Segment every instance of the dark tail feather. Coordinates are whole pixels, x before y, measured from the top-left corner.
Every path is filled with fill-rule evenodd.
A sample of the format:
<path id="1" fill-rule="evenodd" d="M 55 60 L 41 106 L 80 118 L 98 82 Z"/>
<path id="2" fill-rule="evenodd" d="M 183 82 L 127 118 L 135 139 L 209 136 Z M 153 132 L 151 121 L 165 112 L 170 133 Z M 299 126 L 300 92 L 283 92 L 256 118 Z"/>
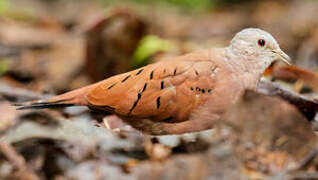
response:
<path id="1" fill-rule="evenodd" d="M 87 106 L 88 104 L 85 98 L 85 96 L 89 90 L 98 85 L 100 83 L 97 83 L 87 86 L 56 96 L 53 97 L 46 100 L 40 100 L 14 104 L 14 106 L 16 106 L 18 110 L 29 109 L 38 109 L 51 108 L 55 108 L 73 106 Z"/>
<path id="2" fill-rule="evenodd" d="M 58 101 L 52 102 L 40 100 L 41 101 L 35 101 L 23 103 L 20 103 L 12 104 L 17 107 L 17 110 L 33 109 L 37 109 L 54 108 L 59 108 L 63 107 L 74 106 L 74 104 L 69 104 L 62 101 Z"/>

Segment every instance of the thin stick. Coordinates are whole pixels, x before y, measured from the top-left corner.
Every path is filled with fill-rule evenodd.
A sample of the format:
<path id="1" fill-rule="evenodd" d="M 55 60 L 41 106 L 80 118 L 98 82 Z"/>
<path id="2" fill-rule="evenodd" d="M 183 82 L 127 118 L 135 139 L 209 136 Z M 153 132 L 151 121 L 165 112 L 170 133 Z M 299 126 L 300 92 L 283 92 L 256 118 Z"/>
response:
<path id="1" fill-rule="evenodd" d="M 258 90 L 260 93 L 273 96 L 277 96 L 287 101 L 297 107 L 299 111 L 303 113 L 309 121 L 313 120 L 318 110 L 318 102 L 314 100 L 312 100 L 306 97 L 293 92 L 282 87 L 277 83 L 274 83 L 267 80 L 262 79 L 260 82 Z"/>
<path id="2" fill-rule="evenodd" d="M 26 169 L 26 163 L 24 158 L 16 152 L 12 146 L 4 141 L 3 138 L 0 141 L 0 149 L 4 155 L 17 169 L 21 171 L 25 171 Z"/>
<path id="3" fill-rule="evenodd" d="M 32 92 L 32 91 L 20 88 L 12 87 L 2 82 L 0 82 L 0 94 L 1 94 L 8 97 L 12 98 L 16 98 L 24 100 L 32 100 L 39 99 L 45 97 L 45 96 L 38 93 Z"/>
<path id="4" fill-rule="evenodd" d="M 10 162 L 17 168 L 18 172 L 18 174 L 17 174 L 19 178 L 37 180 L 40 178 L 37 175 L 27 168 L 25 160 L 20 154 L 18 154 L 12 146 L 6 142 L 5 142 L 3 138 L 0 138 L 0 150 L 9 161 Z"/>

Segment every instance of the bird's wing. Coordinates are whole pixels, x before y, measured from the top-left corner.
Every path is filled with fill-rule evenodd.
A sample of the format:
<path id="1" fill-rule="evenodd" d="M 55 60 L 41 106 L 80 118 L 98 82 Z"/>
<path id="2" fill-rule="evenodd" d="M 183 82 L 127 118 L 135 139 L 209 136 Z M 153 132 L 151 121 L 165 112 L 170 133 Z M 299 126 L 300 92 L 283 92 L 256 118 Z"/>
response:
<path id="1" fill-rule="evenodd" d="M 216 79 L 216 64 L 206 58 L 193 54 L 172 60 L 168 60 L 146 66 L 139 69 L 112 77 L 101 82 L 86 95 L 86 99 L 92 108 L 111 111 L 121 116 L 137 118 L 149 118 L 155 120 L 165 120 L 182 121 L 187 119 L 193 109 L 204 103 L 209 95 L 213 90 Z"/>

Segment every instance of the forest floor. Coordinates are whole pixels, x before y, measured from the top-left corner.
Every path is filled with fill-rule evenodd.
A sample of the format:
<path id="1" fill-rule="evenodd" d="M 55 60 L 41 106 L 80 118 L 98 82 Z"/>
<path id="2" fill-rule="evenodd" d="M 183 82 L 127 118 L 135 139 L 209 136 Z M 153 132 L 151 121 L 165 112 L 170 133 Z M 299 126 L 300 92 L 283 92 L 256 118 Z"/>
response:
<path id="1" fill-rule="evenodd" d="M 17 111 L 12 103 L 36 99 L 65 92 L 106 78 L 167 57 L 179 55 L 205 48 L 227 46 L 234 34 L 245 27 L 258 27 L 272 33 L 286 53 L 292 57 L 294 65 L 306 69 L 306 75 L 284 72 L 281 64 L 274 64 L 267 78 L 280 84 L 280 86 L 315 102 L 318 96 L 318 1 L 263 1 L 216 5 L 209 9 L 200 9 L 193 11 L 188 7 L 184 9 L 157 3 L 111 3 L 97 1 L 69 0 L 44 1 L 37 0 L 14 0 L 0 5 L 0 179 L 53 179 L 57 180 L 76 179 L 124 179 L 187 179 L 191 180 L 200 179 L 318 179 L 318 150 L 317 139 L 314 131 L 315 123 L 314 117 L 300 112 L 297 108 L 281 98 L 269 96 L 258 92 L 247 91 L 237 104 L 229 110 L 213 130 L 179 136 L 150 137 L 125 126 L 120 130 L 108 130 L 104 124 L 105 119 L 117 119 L 111 113 L 104 118 L 100 115 L 85 108 L 74 107 L 62 109 L 33 111 L 29 110 Z"/>

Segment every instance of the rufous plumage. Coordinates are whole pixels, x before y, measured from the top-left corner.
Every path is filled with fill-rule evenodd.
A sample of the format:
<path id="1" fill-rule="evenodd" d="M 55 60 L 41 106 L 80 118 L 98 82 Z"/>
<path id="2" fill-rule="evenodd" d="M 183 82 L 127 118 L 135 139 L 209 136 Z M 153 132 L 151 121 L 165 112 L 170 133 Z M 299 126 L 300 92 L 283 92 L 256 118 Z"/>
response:
<path id="1" fill-rule="evenodd" d="M 120 117 L 133 127 L 145 133 L 154 135 L 177 134 L 199 131 L 212 128 L 214 124 L 229 107 L 231 105 L 236 102 L 246 89 L 255 89 L 265 69 L 275 60 L 282 60 L 288 63 L 290 59 L 280 48 L 275 39 L 268 33 L 262 30 L 254 28 L 249 28 L 243 30 L 235 35 L 228 47 L 222 48 L 213 48 L 167 59 L 129 72 L 117 75 L 96 83 L 46 100 L 42 100 L 18 104 L 19 109 L 42 108 L 79 105 L 88 107 L 95 110 L 112 112 Z"/>

